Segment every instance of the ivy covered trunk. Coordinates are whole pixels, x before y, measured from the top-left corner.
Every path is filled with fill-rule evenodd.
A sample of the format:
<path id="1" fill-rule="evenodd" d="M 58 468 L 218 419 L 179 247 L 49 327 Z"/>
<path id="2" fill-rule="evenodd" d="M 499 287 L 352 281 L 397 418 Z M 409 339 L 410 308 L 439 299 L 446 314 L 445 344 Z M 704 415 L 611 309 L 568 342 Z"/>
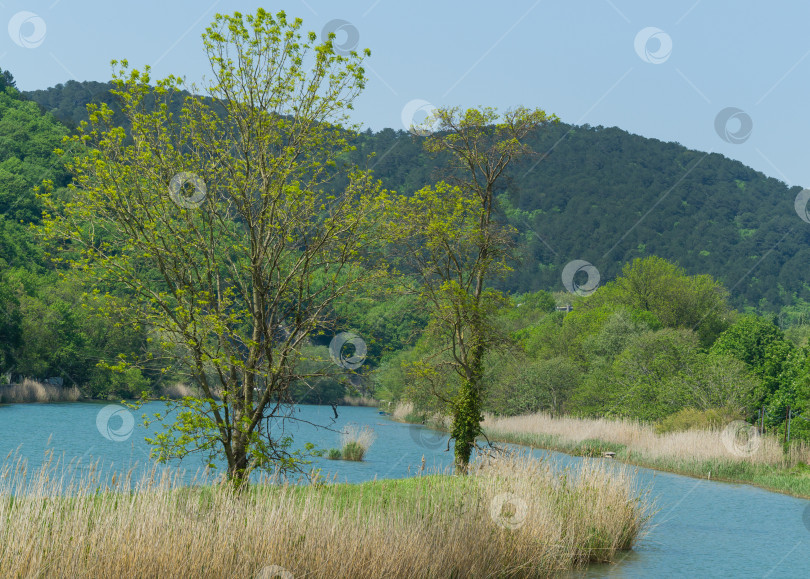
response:
<path id="1" fill-rule="evenodd" d="M 455 441 L 455 468 L 457 474 L 466 474 L 476 439 L 482 433 L 481 422 L 483 421 L 482 408 L 483 357 L 484 353 L 483 343 L 479 343 L 472 350 L 471 355 L 472 359 L 468 377 L 462 383 L 453 405 L 453 422 L 450 434 Z"/>
<path id="2" fill-rule="evenodd" d="M 481 413 L 481 396 L 480 387 L 470 381 L 465 381 L 460 389 L 454 404 L 454 414 L 451 435 L 455 442 L 455 468 L 457 474 L 466 474 L 476 438 L 481 432 L 480 422 L 484 419 Z"/>
<path id="3" fill-rule="evenodd" d="M 558 118 L 541 110 L 518 107 L 501 116 L 492 108 L 471 109 L 445 108 L 435 110 L 428 126 L 422 127 L 429 135 L 424 142 L 427 151 L 445 155 L 448 180 L 398 198 L 392 221 L 402 225 L 393 230 L 391 242 L 403 264 L 402 271 L 413 271 L 421 285 L 420 292 L 430 309 L 432 327 L 446 346 L 441 352 L 427 356 L 414 366 L 417 373 L 428 371 L 431 391 L 452 414 L 451 438 L 455 441 L 455 467 L 457 473 L 466 473 L 477 436 L 481 434 L 482 408 L 485 396 L 484 373 L 485 354 L 496 344 L 507 347 L 509 340 L 496 338 L 499 329 L 492 327 L 493 316 L 503 295 L 491 287 L 495 278 L 507 272 L 516 231 L 495 217 L 496 184 L 512 160 L 530 154 L 530 149 L 522 140 L 531 131 Z M 457 382 L 443 374 L 449 368 L 458 378 L 458 390 L 451 394 Z"/>

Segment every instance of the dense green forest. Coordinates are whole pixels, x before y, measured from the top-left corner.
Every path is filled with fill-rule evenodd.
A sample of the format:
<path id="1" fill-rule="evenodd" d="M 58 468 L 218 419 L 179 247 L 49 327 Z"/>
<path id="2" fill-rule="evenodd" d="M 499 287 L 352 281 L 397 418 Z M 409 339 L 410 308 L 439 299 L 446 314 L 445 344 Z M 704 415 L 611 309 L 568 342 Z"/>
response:
<path id="1" fill-rule="evenodd" d="M 611 128 L 566 125 L 558 122 L 529 135 L 527 142 L 537 154 L 511 168 L 498 194 L 500 215 L 518 231 L 514 269 L 497 285 L 510 296 L 496 315 L 498 344 L 487 360 L 489 391 L 485 409 L 505 415 L 542 410 L 590 415 L 618 415 L 665 423 L 697 412 L 704 421 L 715 415 L 755 419 L 764 407 L 768 426 L 782 428 L 787 407 L 799 413 L 809 410 L 807 338 L 808 289 L 804 264 L 810 256 L 810 227 L 797 217 L 792 204 L 798 192 L 735 161 Z M 18 92 L 10 75 L 5 74 L 0 99 L 0 371 L 14 376 L 61 377 L 79 386 L 88 397 L 129 396 L 185 378 L 162 366 L 149 328 L 135 327 L 92 315 L 93 301 L 126 299 L 126 295 L 87 286 L 80 273 L 48 259 L 52 249 L 36 234 L 43 210 L 34 189 L 46 179 L 59 191 L 70 180 L 57 154 L 62 138 L 87 118 L 87 103 L 117 105 L 106 83 L 72 81 L 44 91 Z M 450 375 L 426 379 L 415 370 L 426 356 L 442 355 L 426 315 L 413 296 L 398 295 L 394 287 L 380 287 L 376 295 L 333 305 L 337 323 L 309 344 L 307 359 L 327 358 L 327 345 L 334 332 L 350 328 L 368 343 L 368 359 L 351 383 L 343 372 L 294 388 L 297 401 L 333 403 L 347 393 L 375 391 L 380 398 L 413 400 L 421 413 L 437 409 L 436 389 L 447 398 L 457 386 Z M 443 159 L 424 152 L 421 138 L 404 131 L 386 130 L 353 135 L 355 163 L 370 167 L 386 188 L 409 194 L 442 178 Z M 599 269 L 603 287 L 584 298 L 562 292 L 561 269 L 574 258 L 588 260 Z M 119 356 L 147 361 L 121 375 L 114 367 Z M 796 436 L 807 435 L 806 421 L 796 420 L 792 429 Z M 563 304 L 573 304 L 573 312 L 556 311 Z"/>
<path id="2" fill-rule="evenodd" d="M 558 311 L 555 296 L 543 291 L 513 295 L 499 311 L 493 338 L 498 343 L 486 363 L 489 389 L 485 410 L 501 415 L 515 415 L 544 411 L 557 414 L 622 417 L 657 423 L 662 430 L 711 425 L 718 427 L 738 418 L 757 423 L 764 412 L 764 426 L 783 433 L 788 410 L 792 413 L 791 437 L 810 437 L 810 363 L 806 327 L 795 328 L 791 339 L 769 319 L 734 311 L 721 284 L 708 275 L 688 276 L 681 267 L 655 256 L 635 259 L 623 267 L 622 273 L 590 296 L 573 297 L 573 312 Z M 459 384 L 451 372 L 422 373 L 423 359 L 449 356 L 429 332 L 424 332 L 412 349 L 403 350 L 386 360 L 376 375 L 379 396 L 413 401 L 416 411 L 413 419 L 423 420 L 442 409 L 441 399 L 451 399 Z"/>
<path id="3" fill-rule="evenodd" d="M 730 301 L 736 308 L 795 317 L 809 311 L 810 291 L 805 265 L 810 257 L 810 228 L 797 217 L 793 204 L 799 190 L 718 154 L 690 150 L 680 145 L 634 135 L 617 128 L 578 126 L 563 123 L 548 125 L 526 138 L 535 155 L 510 167 L 499 191 L 504 218 L 520 232 L 520 257 L 512 274 L 500 284 L 508 292 L 562 291 L 561 272 L 566 263 L 576 259 L 589 260 L 599 271 L 603 282 L 616 278 L 625 263 L 638 256 L 657 255 L 678 264 L 689 274 L 708 273 L 731 290 Z M 442 158 L 429 155 L 422 148 L 422 139 L 402 130 L 385 129 L 378 132 L 366 131 L 356 137 L 354 162 L 371 168 L 386 188 L 408 194 L 441 178 Z M 109 84 L 71 81 L 50 89 L 22 93 L 70 128 L 87 118 L 86 104 L 104 102 L 115 108 L 115 100 L 109 93 Z"/>
<path id="4" fill-rule="evenodd" d="M 14 86 L 13 78 L 6 74 L 0 97 L 0 306 L 3 316 L 0 326 L 0 368 L 7 382 L 13 374 L 41 378 L 60 377 L 69 384 L 80 386 L 85 394 L 93 396 L 114 392 L 131 396 L 149 383 L 138 371 L 122 375 L 97 364 L 105 360 L 112 361 L 120 354 L 133 354 L 142 350 L 146 337 L 143 330 L 88 315 L 83 309 L 83 294 L 91 290 L 70 269 L 57 270 L 47 256 L 48 249 L 37 237 L 32 226 L 38 225 L 42 216 L 42 208 L 34 189 L 47 178 L 59 189 L 67 185 L 69 178 L 61 159 L 54 153 L 69 130 L 50 115 L 43 115 L 36 104 L 22 98 Z"/>

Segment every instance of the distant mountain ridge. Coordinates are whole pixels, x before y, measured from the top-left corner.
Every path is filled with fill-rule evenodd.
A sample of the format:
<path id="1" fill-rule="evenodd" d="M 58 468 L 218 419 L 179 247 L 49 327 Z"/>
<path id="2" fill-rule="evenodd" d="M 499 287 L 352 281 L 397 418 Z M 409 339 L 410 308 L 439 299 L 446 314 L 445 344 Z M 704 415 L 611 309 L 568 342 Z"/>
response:
<path id="1" fill-rule="evenodd" d="M 618 128 L 577 126 L 561 123 L 534 132 L 528 142 L 537 155 L 520 162 L 510 170 L 501 192 L 503 214 L 520 232 L 520 263 L 503 283 L 503 288 L 516 293 L 541 289 L 562 290 L 561 271 L 568 261 L 583 259 L 597 267 L 603 283 L 617 276 L 623 263 L 639 256 L 655 254 L 682 265 L 689 274 L 708 273 L 725 283 L 736 306 L 773 310 L 792 303 L 797 297 L 810 301 L 810 225 L 800 219 L 793 206 L 799 190 L 719 154 L 690 150 L 681 145 L 631 134 Z M 385 129 L 378 132 L 366 131 L 356 138 L 355 161 L 373 168 L 387 188 L 408 193 L 435 181 L 439 162 L 422 151 L 420 138 L 401 130 Z M 22 93 L 71 128 L 87 118 L 85 106 L 90 102 L 116 103 L 107 83 L 70 81 L 49 89 Z"/>

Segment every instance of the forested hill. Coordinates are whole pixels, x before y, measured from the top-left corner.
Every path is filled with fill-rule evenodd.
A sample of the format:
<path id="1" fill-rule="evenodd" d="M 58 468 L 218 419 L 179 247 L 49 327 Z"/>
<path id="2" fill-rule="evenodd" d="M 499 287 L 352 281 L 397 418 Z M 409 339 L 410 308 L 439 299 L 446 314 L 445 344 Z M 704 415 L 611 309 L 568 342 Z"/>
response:
<path id="1" fill-rule="evenodd" d="M 690 273 L 710 273 L 730 288 L 736 306 L 760 304 L 762 300 L 774 306 L 790 304 L 793 293 L 806 295 L 810 254 L 810 226 L 799 218 L 794 209 L 794 200 L 801 188 L 789 189 L 785 184 L 723 156 L 689 150 L 680 145 L 637 136 L 615 129 L 561 126 L 544 131 L 533 145 L 536 151 L 547 151 L 559 143 L 530 173 L 518 172 L 511 195 L 519 209 L 528 213 L 526 220 L 551 248 L 546 247 L 534 236 L 529 236 L 531 262 L 563 264 L 572 259 L 588 259 L 607 278 L 615 277 L 621 265 L 636 256 L 657 255 L 677 262 Z"/>
<path id="2" fill-rule="evenodd" d="M 810 301 L 810 225 L 798 218 L 793 206 L 798 191 L 722 155 L 690 150 L 678 144 L 638 136 L 616 128 L 577 126 L 561 123 L 538 130 L 528 143 L 538 154 L 513 167 L 500 198 L 505 215 L 521 233 L 521 262 L 504 285 L 507 290 L 521 292 L 539 289 L 562 290 L 561 270 L 570 260 L 585 259 L 599 270 L 603 283 L 619 274 L 622 264 L 635 257 L 655 254 L 682 265 L 689 274 L 710 273 L 726 285 L 736 306 L 774 310 L 793 303 L 797 296 Z M 358 161 L 373 152 L 375 156 L 367 163 L 390 189 L 409 192 L 437 180 L 437 161 L 422 151 L 420 139 L 404 131 L 386 129 L 376 133 L 368 131 L 358 136 Z M 91 101 L 114 102 L 103 83 L 72 81 L 47 90 L 23 93 L 70 127 L 86 118 L 85 105 Z"/>
<path id="3" fill-rule="evenodd" d="M 638 256 L 657 255 L 680 264 L 691 274 L 708 273 L 722 281 L 731 291 L 735 306 L 759 306 L 769 309 L 792 303 L 795 295 L 808 298 L 807 282 L 810 277 L 810 225 L 800 219 L 794 209 L 794 200 L 801 187 L 794 188 L 721 155 L 690 150 L 678 144 L 641 137 L 616 128 L 574 126 L 561 123 L 536 132 L 529 143 L 538 156 L 523 161 L 510 172 L 508 184 L 500 199 L 510 222 L 522 233 L 523 260 L 506 284 L 508 290 L 562 289 L 561 270 L 570 260 L 585 259 L 598 268 L 603 282 L 618 275 L 622 264 Z M 408 133 L 387 130 L 362 136 L 362 152 L 377 151 L 375 171 L 390 188 L 409 191 L 436 178 L 427 157 Z"/>

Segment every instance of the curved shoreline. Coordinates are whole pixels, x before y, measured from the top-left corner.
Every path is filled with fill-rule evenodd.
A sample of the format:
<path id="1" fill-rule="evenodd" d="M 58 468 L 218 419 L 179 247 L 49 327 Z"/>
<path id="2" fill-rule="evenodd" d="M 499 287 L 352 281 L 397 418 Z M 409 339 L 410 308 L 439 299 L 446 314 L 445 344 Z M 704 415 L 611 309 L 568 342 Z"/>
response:
<path id="1" fill-rule="evenodd" d="M 618 450 L 612 460 L 652 470 L 713 481 L 754 486 L 764 490 L 803 499 L 810 499 L 810 467 L 806 474 L 790 473 L 784 469 L 779 470 L 771 467 L 772 473 L 754 472 L 750 473 L 750 478 L 723 476 L 722 471 L 712 470 L 718 464 L 705 461 L 696 461 L 690 465 L 679 468 L 660 464 L 660 462 L 629 452 Z M 583 456 L 575 450 L 583 443 L 571 441 L 559 441 L 555 443 L 552 439 L 557 437 L 553 435 L 540 435 L 529 433 L 517 435 L 484 429 L 486 436 L 491 442 L 499 442 L 524 446 L 531 448 L 555 451 L 574 456 Z M 770 477 L 785 482 L 784 486 L 775 486 L 760 479 Z M 611 443 L 597 439 L 589 439 L 589 442 L 602 443 L 607 449 L 616 445 Z M 766 467 L 740 462 L 754 471 L 767 469 Z M 801 488 L 793 488 L 787 484 L 791 482 L 803 482 Z M 711 471 L 711 477 L 706 476 Z"/>
<path id="2" fill-rule="evenodd" d="M 616 453 L 611 459 L 625 464 L 697 479 L 753 486 L 767 491 L 803 499 L 810 499 L 810 466 L 799 465 L 790 469 L 742 461 L 698 460 L 687 461 L 676 458 L 651 458 L 638 451 L 629 450 L 623 445 L 597 438 L 582 440 L 567 439 L 559 435 L 527 432 L 516 433 L 499 431 L 490 427 L 484 427 L 484 437 L 487 441 L 514 444 L 534 449 L 550 450 L 573 456 L 601 456 L 601 452 L 594 453 L 595 448 Z M 431 421 L 423 426 L 446 433 L 449 431 Z M 404 423 L 409 421 L 388 416 L 391 420 Z"/>

